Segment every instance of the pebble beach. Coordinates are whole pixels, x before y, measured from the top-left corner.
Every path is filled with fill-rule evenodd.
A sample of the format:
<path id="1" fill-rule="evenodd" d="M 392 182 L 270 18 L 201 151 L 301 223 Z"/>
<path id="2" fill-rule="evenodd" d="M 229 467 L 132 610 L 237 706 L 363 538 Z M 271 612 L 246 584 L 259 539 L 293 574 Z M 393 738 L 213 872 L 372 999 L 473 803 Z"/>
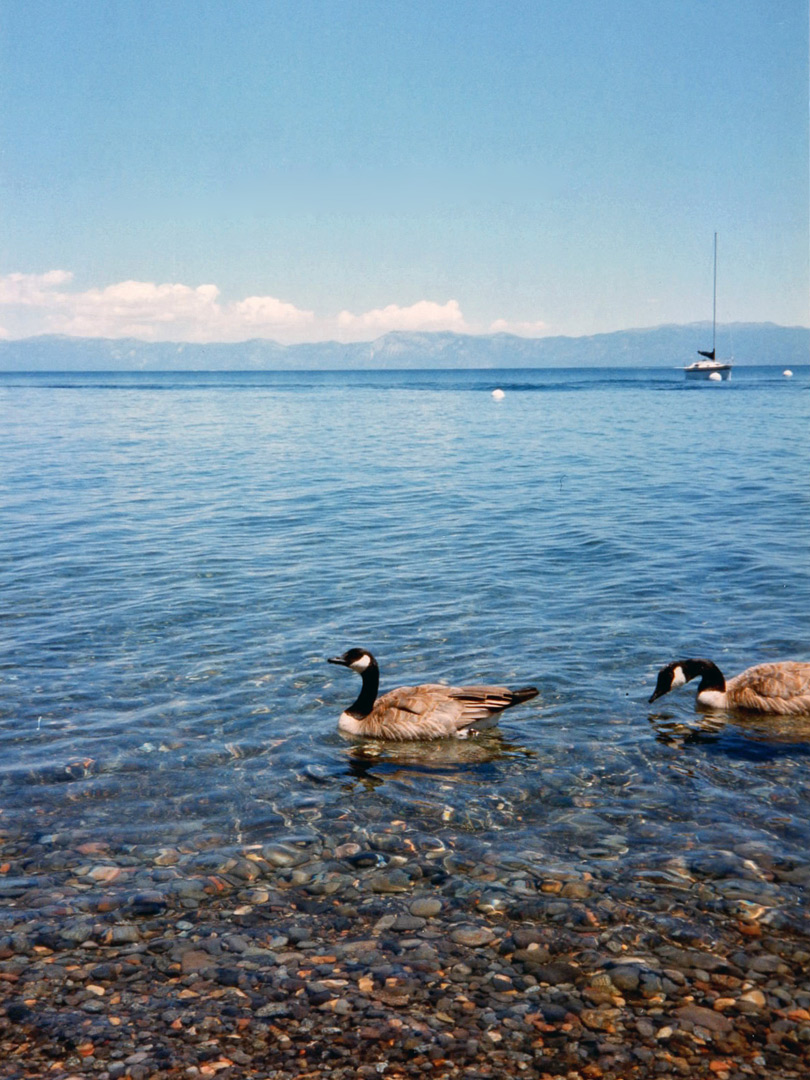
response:
<path id="1" fill-rule="evenodd" d="M 147 872 L 102 843 L 84 843 L 71 868 L 49 869 L 42 850 L 36 881 L 14 891 L 38 853 L 6 846 L 0 855 L 0 886 L 9 906 L 0 934 L 0 1074 L 5 1077 L 97 1077 L 101 1080 L 147 1080 L 152 1077 L 289 1078 L 436 1076 L 440 1077 L 691 1078 L 805 1077 L 810 1063 L 810 942 L 800 897 L 809 869 L 775 865 L 760 870 L 752 860 L 729 854 L 725 877 L 699 877 L 675 857 L 657 885 L 626 885 L 596 873 L 535 875 L 520 856 L 467 859 L 449 839 L 419 837 L 401 821 L 370 832 L 347 828 L 330 837 L 301 833 L 200 869 L 202 852 L 166 851 Z M 779 915 L 757 902 L 765 895 L 788 902 Z M 667 873 L 683 877 L 679 889 L 664 881 Z"/>

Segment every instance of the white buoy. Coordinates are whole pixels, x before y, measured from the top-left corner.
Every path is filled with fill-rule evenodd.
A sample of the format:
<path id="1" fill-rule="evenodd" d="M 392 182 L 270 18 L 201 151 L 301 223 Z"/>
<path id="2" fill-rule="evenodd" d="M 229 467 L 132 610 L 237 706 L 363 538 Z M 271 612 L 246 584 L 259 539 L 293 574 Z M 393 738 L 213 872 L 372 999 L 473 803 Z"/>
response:
<path id="1" fill-rule="evenodd" d="M 502 400 L 505 396 L 504 390 L 497 388 L 493 390 L 491 395 L 494 400 Z"/>
<path id="2" fill-rule="evenodd" d="M 793 377 L 793 373 L 791 369 L 785 369 L 783 372 L 783 376 L 787 378 L 789 378 Z"/>
<path id="3" fill-rule="evenodd" d="M 712 372 L 709 376 L 709 380 L 714 382 L 718 382 L 722 381 L 722 375 L 718 372 Z"/>

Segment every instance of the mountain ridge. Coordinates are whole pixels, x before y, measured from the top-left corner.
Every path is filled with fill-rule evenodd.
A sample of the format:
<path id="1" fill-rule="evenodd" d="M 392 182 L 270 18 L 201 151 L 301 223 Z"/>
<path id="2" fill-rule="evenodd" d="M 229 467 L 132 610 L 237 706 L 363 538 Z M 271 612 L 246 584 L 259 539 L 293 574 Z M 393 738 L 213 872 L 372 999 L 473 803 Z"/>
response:
<path id="1" fill-rule="evenodd" d="M 0 371 L 231 370 L 316 370 L 398 368 L 675 367 L 691 362 L 698 349 L 710 345 L 711 323 L 700 322 L 631 329 L 586 336 L 526 338 L 501 332 L 487 335 L 461 334 L 449 331 L 428 332 L 392 331 L 372 341 L 347 343 L 332 341 L 285 345 L 266 338 L 230 343 L 147 342 L 139 339 L 80 338 L 57 334 L 11 340 L 0 340 Z M 717 357 L 733 356 L 735 364 L 799 365 L 810 362 L 810 327 L 786 327 L 767 322 L 725 324 L 717 328 Z"/>

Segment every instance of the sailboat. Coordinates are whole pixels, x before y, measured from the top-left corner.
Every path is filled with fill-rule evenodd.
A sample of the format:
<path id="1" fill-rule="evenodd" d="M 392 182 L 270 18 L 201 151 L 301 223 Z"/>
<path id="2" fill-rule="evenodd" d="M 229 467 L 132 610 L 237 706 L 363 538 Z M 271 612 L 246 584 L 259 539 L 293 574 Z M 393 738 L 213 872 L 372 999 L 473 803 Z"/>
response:
<path id="1" fill-rule="evenodd" d="M 699 355 L 702 359 L 695 361 L 684 368 L 686 379 L 710 379 L 714 381 L 727 380 L 731 376 L 732 360 L 720 361 L 716 359 L 716 308 L 717 286 L 717 232 L 714 236 L 714 278 L 713 301 L 712 340 L 712 351 L 697 350 Z"/>

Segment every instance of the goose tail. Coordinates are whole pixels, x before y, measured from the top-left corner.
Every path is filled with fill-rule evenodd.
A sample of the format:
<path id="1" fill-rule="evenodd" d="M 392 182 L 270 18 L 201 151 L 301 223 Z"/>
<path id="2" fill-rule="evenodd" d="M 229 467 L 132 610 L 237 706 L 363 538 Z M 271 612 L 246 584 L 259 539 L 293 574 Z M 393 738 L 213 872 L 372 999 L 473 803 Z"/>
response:
<path id="1" fill-rule="evenodd" d="M 530 700 L 538 695 L 539 691 L 536 687 L 527 686 L 510 692 L 511 696 L 510 705 L 516 705 L 526 701 Z"/>

